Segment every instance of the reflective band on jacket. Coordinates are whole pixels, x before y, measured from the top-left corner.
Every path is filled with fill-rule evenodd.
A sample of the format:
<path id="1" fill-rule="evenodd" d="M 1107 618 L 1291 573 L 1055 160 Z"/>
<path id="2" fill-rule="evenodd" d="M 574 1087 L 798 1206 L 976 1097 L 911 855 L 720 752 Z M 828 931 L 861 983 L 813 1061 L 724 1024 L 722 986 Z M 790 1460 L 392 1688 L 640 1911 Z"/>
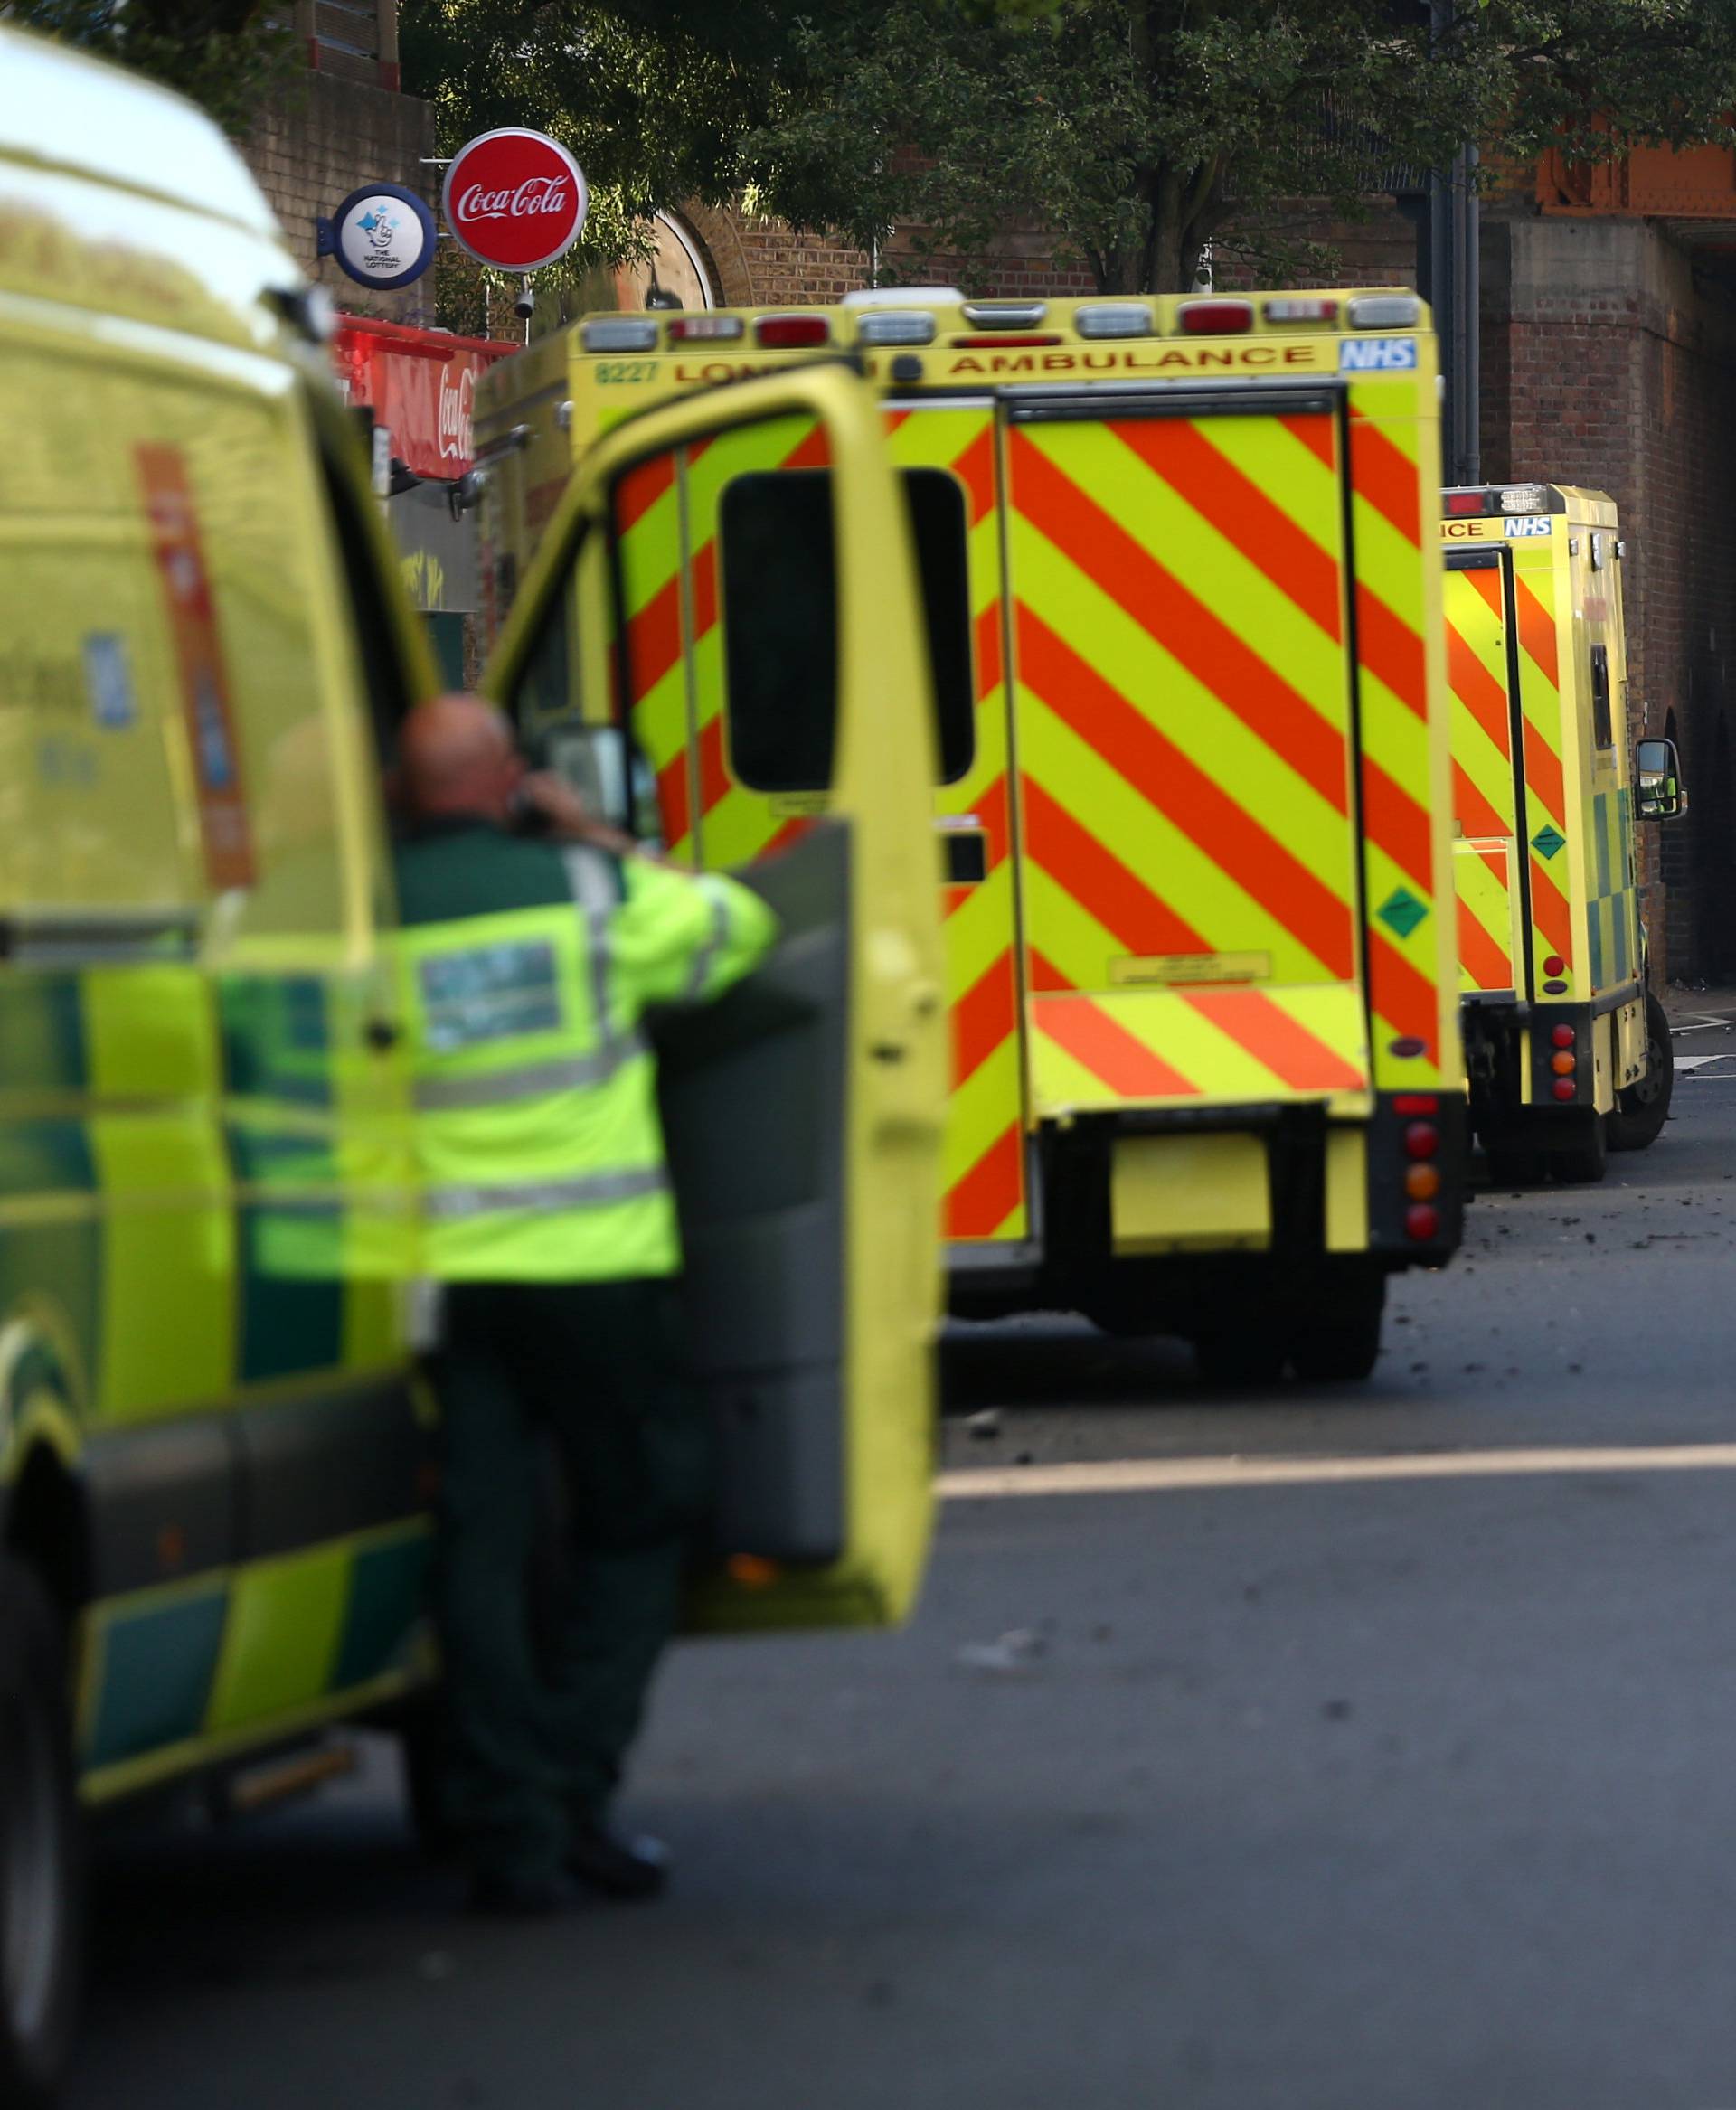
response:
<path id="1" fill-rule="evenodd" d="M 512 1103 L 553 1092 L 587 1088 L 606 1081 L 627 1062 L 650 1053 L 649 1045 L 637 1030 L 624 1039 L 614 1040 L 592 1053 L 468 1076 L 425 1076 L 413 1082 L 413 1102 L 419 1111 L 468 1109 Z"/>
<path id="2" fill-rule="evenodd" d="M 483 1215 L 496 1210 L 524 1209 L 552 1210 L 606 1206 L 664 1192 L 669 1184 L 663 1167 L 649 1167 L 637 1170 L 550 1181 L 531 1181 L 486 1185 L 445 1185 L 429 1189 L 423 1197 L 427 1214 L 435 1220 L 450 1220 Z"/>

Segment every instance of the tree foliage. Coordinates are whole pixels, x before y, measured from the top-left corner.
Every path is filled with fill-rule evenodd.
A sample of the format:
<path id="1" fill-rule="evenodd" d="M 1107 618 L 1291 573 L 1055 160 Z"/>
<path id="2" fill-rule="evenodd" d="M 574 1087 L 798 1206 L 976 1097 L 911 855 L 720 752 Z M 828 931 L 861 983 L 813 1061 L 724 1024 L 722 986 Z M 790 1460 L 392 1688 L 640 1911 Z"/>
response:
<path id="1" fill-rule="evenodd" d="M 1502 161 L 1528 161 L 1548 145 L 1601 156 L 1635 144 L 1726 139 L 1736 95 L 1736 6 L 1731 0 L 1462 0 L 1432 27 L 1427 5 L 1327 0 L 1061 0 L 1049 13 L 984 16 L 962 0 L 866 0 L 815 13 L 790 25 L 789 94 L 745 144 L 744 164 L 768 201 L 798 224 L 835 229 L 863 247 L 883 246 L 896 229 L 919 271 L 926 257 L 983 257 L 1010 213 L 1041 216 L 1108 292 L 1186 288 L 1204 244 L 1226 238 L 1268 272 L 1290 261 L 1269 234 L 1271 209 L 1284 199 L 1322 196 L 1343 213 L 1411 173 L 1447 165 L 1467 139 Z"/>
<path id="2" fill-rule="evenodd" d="M 275 24 L 267 0 L 0 0 L 0 20 L 38 30 L 143 73 L 194 99 L 235 137 L 246 134 L 265 101 L 294 78 L 299 69 L 300 51 L 291 30 Z"/>

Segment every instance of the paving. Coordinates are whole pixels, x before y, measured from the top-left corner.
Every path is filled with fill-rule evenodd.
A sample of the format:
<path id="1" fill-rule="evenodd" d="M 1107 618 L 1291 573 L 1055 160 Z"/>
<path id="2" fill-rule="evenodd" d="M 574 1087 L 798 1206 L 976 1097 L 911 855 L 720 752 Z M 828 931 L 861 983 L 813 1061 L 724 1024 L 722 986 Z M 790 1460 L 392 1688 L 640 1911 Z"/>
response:
<path id="1" fill-rule="evenodd" d="M 352 1783 L 241 1829 L 154 1828 L 108 1843 L 99 1871 L 97 1966 L 72 2110 L 300 2110 L 307 2105 L 624 2110 L 1720 2110 L 1736 2100 L 1736 994 L 1672 992 L 1679 1049 L 1714 1056 L 1682 1078 L 1665 1136 L 1596 1187 L 1480 1193 L 1458 1262 L 1396 1288 L 1387 1352 L 1368 1387 L 1208 1395 L 1179 1346 L 1114 1344 L 1068 1319 L 954 1331 L 945 1346 L 944 1515 L 929 1587 L 905 1633 L 684 1646 L 668 1666 L 625 1813 L 676 1849 L 675 1889 L 654 1907 L 583 1907 L 552 1926 L 498 1928 L 457 1916 L 451 1876 L 420 1861 L 403 1826 L 392 1751 L 373 1743 Z"/>

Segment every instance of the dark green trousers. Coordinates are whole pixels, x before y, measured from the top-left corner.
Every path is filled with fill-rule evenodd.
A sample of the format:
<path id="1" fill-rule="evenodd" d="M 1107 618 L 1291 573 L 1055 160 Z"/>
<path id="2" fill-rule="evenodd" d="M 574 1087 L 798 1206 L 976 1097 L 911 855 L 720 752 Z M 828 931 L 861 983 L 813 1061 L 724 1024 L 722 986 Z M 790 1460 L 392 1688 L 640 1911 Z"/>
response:
<path id="1" fill-rule="evenodd" d="M 445 1811 L 477 1870 L 533 1877 L 559 1870 L 573 1825 L 601 1818 L 638 1725 L 658 1656 L 677 1625 L 685 1572 L 710 1503 L 713 1465 L 711 1436 L 689 1375 L 676 1286 L 665 1280 L 571 1285 L 459 1284 L 448 1287 L 443 1347 L 431 1366 L 443 1423 L 436 1601 L 448 1704 Z"/>

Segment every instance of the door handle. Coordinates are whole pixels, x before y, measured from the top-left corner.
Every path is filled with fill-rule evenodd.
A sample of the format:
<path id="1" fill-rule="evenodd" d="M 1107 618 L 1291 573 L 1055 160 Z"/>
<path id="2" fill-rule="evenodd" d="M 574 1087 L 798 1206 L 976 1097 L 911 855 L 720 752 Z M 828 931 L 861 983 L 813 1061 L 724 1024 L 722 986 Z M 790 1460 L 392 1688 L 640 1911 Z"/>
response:
<path id="1" fill-rule="evenodd" d="M 373 1051 L 382 1053 L 389 1051 L 398 1045 L 402 1037 L 401 1029 L 394 1021 L 376 1016 L 366 1022 L 363 1037 L 367 1046 Z"/>

